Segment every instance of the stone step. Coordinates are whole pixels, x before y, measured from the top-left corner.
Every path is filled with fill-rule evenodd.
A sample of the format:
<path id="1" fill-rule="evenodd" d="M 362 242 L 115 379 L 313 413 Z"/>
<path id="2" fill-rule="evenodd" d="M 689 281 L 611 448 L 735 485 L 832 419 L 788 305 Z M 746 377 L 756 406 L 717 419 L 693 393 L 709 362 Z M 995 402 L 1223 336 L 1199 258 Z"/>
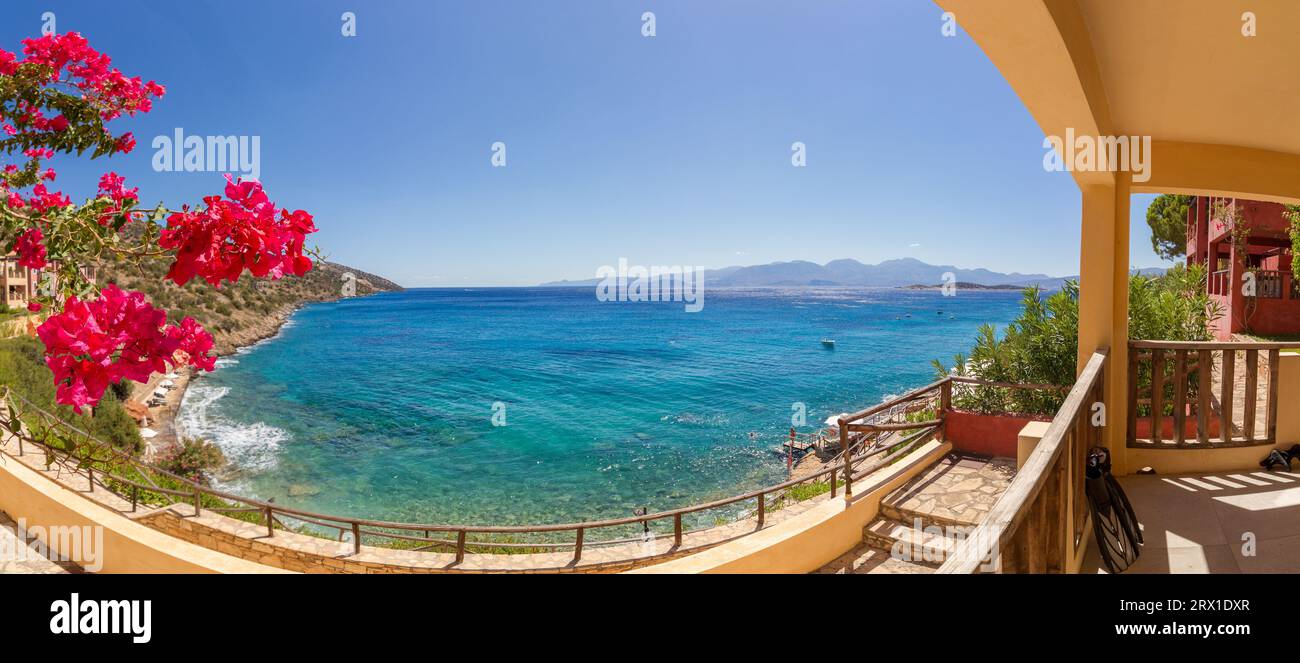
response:
<path id="1" fill-rule="evenodd" d="M 876 519 L 865 527 L 863 533 L 864 543 L 893 556 L 899 561 L 928 566 L 934 568 L 939 566 L 956 547 L 958 542 L 949 535 L 949 531 L 941 526 L 942 532 L 925 531 L 926 525 L 919 531 L 915 526 L 915 521 L 907 523 L 886 517 Z"/>
<path id="2" fill-rule="evenodd" d="M 943 528 L 953 527 L 972 528 L 976 524 L 969 521 L 947 517 L 932 513 L 901 507 L 896 504 L 888 502 L 888 496 L 881 502 L 879 510 L 881 516 L 900 522 L 912 524 L 919 518 L 924 528 L 935 526 Z"/>
<path id="3" fill-rule="evenodd" d="M 888 553 L 874 548 L 866 544 L 861 544 L 814 573 L 821 574 L 929 574 L 934 572 L 936 567 L 918 564 L 914 564 L 891 558 Z"/>

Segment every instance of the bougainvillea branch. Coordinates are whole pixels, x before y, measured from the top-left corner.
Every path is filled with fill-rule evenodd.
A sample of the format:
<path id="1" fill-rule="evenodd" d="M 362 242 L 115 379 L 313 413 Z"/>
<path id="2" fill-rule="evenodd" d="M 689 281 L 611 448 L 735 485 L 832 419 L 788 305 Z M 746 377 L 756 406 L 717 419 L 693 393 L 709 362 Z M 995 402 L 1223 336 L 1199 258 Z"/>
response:
<path id="1" fill-rule="evenodd" d="M 259 182 L 227 179 L 223 196 L 210 196 L 197 207 L 139 209 L 140 192 L 114 171 L 101 176 L 95 197 L 78 206 L 53 186 L 58 174 L 43 163 L 59 153 L 104 157 L 132 152 L 137 141 L 131 132 L 114 135 L 105 125 L 121 117 L 149 112 L 166 89 L 155 82 L 126 76 L 79 34 L 69 33 L 24 40 L 21 56 L 0 48 L 0 207 L 0 239 L 22 267 L 54 272 L 54 287 L 28 306 L 33 311 L 49 305 L 53 314 L 37 329 L 56 387 L 56 400 L 77 410 L 97 404 L 109 385 L 123 380 L 146 381 L 151 373 L 187 364 L 201 370 L 213 369 L 212 336 L 190 317 L 169 325 L 165 311 L 150 304 L 142 293 L 124 291 L 111 284 L 101 287 L 81 268 L 97 264 L 106 252 L 137 266 L 144 260 L 171 260 L 167 278 L 181 286 L 197 276 L 215 287 L 238 280 L 245 270 L 257 278 L 301 276 L 314 266 L 304 247 L 305 236 L 316 231 L 311 213 L 281 209 L 271 202 Z M 122 232 L 133 223 L 138 232 Z"/>

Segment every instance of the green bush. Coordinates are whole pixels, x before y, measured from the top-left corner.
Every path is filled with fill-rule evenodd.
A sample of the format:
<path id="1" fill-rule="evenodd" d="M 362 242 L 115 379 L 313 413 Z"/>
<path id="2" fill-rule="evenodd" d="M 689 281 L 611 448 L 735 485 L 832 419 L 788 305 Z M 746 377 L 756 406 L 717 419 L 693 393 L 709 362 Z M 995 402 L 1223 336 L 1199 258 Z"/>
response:
<path id="1" fill-rule="evenodd" d="M 33 338 L 22 337 L 0 341 L 0 383 L 11 388 L 14 392 L 46 410 L 53 412 L 55 391 L 51 375 L 43 360 L 43 351 L 40 342 Z"/>
<path id="2" fill-rule="evenodd" d="M 1063 289 L 1045 297 L 1037 287 L 1024 290 L 1021 315 L 999 335 L 993 325 L 981 325 L 969 357 L 957 354 L 951 370 L 937 359 L 932 362 L 939 376 L 954 375 L 977 377 L 989 381 L 1022 384 L 1046 384 L 1068 387 L 1075 382 L 1078 351 L 1079 290 L 1077 282 L 1067 282 Z M 1223 314 L 1206 292 L 1206 270 L 1200 265 L 1189 267 L 1178 265 L 1159 277 L 1132 275 L 1129 280 L 1129 335 L 1130 339 L 1196 341 L 1211 340 L 1211 323 Z M 1012 389 L 978 386 L 956 389 L 954 405 L 981 412 L 1013 412 L 1031 414 L 1054 414 L 1063 400 L 1066 391 Z M 1139 385 L 1150 384 L 1149 368 L 1139 373 Z"/>
<path id="3" fill-rule="evenodd" d="M 55 388 L 50 373 L 43 360 L 42 346 L 37 340 L 25 337 L 0 341 L 0 383 L 41 408 L 105 441 L 127 451 L 138 452 L 143 446 L 136 423 L 125 410 L 118 395 L 120 387 L 111 388 L 91 414 L 76 415 L 69 407 L 55 405 Z"/>
<path id="4" fill-rule="evenodd" d="M 207 440 L 187 437 L 166 449 L 159 455 L 158 466 L 165 470 L 193 481 L 207 482 L 207 473 L 224 465 L 226 461 L 219 447 Z"/>
<path id="5" fill-rule="evenodd" d="M 88 430 L 92 435 L 117 447 L 132 453 L 137 453 L 143 449 L 143 441 L 139 433 L 139 429 L 135 421 L 124 408 L 116 395 L 115 390 L 110 390 L 93 410 L 93 414 L 89 423 Z"/>

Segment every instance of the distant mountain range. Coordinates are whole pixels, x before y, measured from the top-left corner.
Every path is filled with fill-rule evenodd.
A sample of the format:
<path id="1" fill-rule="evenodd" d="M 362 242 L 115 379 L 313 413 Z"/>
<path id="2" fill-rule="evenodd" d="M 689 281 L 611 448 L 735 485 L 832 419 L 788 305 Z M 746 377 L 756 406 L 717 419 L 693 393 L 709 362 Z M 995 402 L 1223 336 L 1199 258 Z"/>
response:
<path id="1" fill-rule="evenodd" d="M 810 286 L 902 287 L 918 285 L 943 284 L 945 274 L 951 273 L 956 281 L 987 286 L 1024 286 L 1037 285 L 1045 289 L 1059 289 L 1065 281 L 1079 277 L 1056 277 L 1040 274 L 1002 273 L 981 268 L 964 269 L 949 265 L 932 265 L 913 258 L 900 258 L 869 265 L 852 259 L 834 260 L 822 265 L 807 261 L 779 262 L 761 265 L 728 267 L 705 272 L 705 287 L 793 287 Z M 599 278 L 576 281 L 565 280 L 540 284 L 555 287 L 571 286 L 591 287 L 599 283 Z M 1139 271 L 1145 274 L 1163 274 L 1164 268 L 1146 268 Z"/>

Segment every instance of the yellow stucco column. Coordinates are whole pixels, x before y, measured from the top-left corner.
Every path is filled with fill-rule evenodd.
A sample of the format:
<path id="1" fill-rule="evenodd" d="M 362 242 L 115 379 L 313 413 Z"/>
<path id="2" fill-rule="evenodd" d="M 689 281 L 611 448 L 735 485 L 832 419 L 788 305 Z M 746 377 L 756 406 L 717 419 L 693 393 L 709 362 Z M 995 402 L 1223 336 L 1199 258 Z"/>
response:
<path id="1" fill-rule="evenodd" d="M 1082 369 L 1095 350 L 1102 347 L 1110 347 L 1110 357 L 1105 376 L 1106 429 L 1103 437 L 1111 451 L 1114 473 L 1120 475 L 1128 473 L 1126 454 L 1128 306 L 1129 212 L 1130 184 L 1122 172 L 1113 184 L 1091 184 L 1082 187 L 1082 228 L 1081 239 L 1078 370 Z"/>
<path id="2" fill-rule="evenodd" d="M 1280 448 L 1287 448 L 1293 444 L 1300 443 L 1300 412 L 1290 404 L 1300 403 L 1300 351 L 1284 351 L 1279 354 L 1279 383 L 1278 402 L 1277 441 Z"/>

